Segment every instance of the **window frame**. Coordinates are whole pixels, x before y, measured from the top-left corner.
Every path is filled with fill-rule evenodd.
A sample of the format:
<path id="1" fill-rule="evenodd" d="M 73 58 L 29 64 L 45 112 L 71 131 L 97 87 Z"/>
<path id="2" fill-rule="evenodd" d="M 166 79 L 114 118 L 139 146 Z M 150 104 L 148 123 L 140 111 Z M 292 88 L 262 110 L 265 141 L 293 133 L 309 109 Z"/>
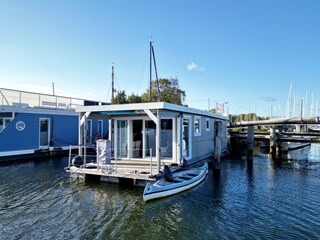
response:
<path id="1" fill-rule="evenodd" d="M 206 131 L 210 131 L 210 130 L 211 126 L 210 128 L 211 123 L 210 118 L 206 118 Z"/>
<path id="2" fill-rule="evenodd" d="M 193 127 L 194 136 L 201 136 L 201 116 L 194 116 Z M 198 121 L 198 128 L 196 128 L 196 124 Z M 195 130 L 198 129 L 198 131 Z"/>

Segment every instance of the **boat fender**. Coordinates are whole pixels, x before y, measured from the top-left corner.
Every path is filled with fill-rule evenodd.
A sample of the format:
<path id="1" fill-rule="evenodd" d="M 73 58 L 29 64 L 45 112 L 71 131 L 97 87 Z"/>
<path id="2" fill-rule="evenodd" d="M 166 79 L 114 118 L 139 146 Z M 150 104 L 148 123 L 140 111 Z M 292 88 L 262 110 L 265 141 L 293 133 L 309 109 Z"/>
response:
<path id="1" fill-rule="evenodd" d="M 72 160 L 72 165 L 78 167 L 80 167 L 83 163 L 83 158 L 80 156 L 79 155 L 75 156 Z"/>
<path id="2" fill-rule="evenodd" d="M 169 167 L 170 166 L 165 165 L 164 168 L 164 176 L 167 181 L 172 182 L 173 180 L 173 176 L 171 171 Z"/>

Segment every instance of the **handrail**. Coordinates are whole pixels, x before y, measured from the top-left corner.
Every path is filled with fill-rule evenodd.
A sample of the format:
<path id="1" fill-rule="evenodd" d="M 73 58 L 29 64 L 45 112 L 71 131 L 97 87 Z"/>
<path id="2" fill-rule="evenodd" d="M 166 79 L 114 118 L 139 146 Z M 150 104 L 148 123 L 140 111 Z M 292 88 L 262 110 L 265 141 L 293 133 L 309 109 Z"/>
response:
<path id="1" fill-rule="evenodd" d="M 154 171 L 153 170 L 153 157 L 154 159 L 153 152 L 153 148 L 150 148 L 149 151 L 149 156 L 145 156 L 145 158 L 141 158 L 141 160 L 144 160 L 147 167 L 148 161 L 149 158 L 150 171 L 150 175 L 152 176 Z M 116 171 L 118 170 L 118 163 L 119 157 L 118 159 L 117 152 L 118 152 L 117 148 L 111 148 L 111 158 L 113 166 L 114 167 L 113 170 Z M 103 166 L 108 166 L 104 163 L 98 162 L 98 160 L 97 155 L 89 154 L 90 155 L 85 154 L 85 151 L 82 151 L 83 154 L 80 155 L 85 161 L 86 157 L 90 157 L 96 160 L 97 168 L 97 170 L 103 168 Z M 77 146 L 81 148 L 85 148 L 85 145 L 70 145 L 69 147 L 69 151 L 68 168 L 69 170 L 71 166 L 72 168 L 72 157 L 79 155 L 79 152 L 74 154 L 72 154 L 73 147 Z M 89 163 L 84 161 L 83 165 L 87 165 L 85 164 Z M 123 158 L 126 159 L 130 160 L 130 158 Z"/>
<path id="2" fill-rule="evenodd" d="M 65 109 L 70 110 L 77 106 L 83 106 L 87 103 L 96 103 L 100 105 L 105 104 L 104 102 L 84 99 L 79 98 L 75 97 L 69 97 L 65 96 L 53 95 L 42 93 L 31 92 L 4 88 L 0 88 L 0 100 L 2 97 L 2 101 L 0 101 L 0 105 L 4 105 L 5 104 L 9 106 L 25 107 L 29 108 L 35 107 L 46 108 Z"/>
<path id="3" fill-rule="evenodd" d="M 4 100 L 6 101 L 7 105 L 10 105 L 8 101 L 2 92 L 0 88 L 0 92 Z"/>

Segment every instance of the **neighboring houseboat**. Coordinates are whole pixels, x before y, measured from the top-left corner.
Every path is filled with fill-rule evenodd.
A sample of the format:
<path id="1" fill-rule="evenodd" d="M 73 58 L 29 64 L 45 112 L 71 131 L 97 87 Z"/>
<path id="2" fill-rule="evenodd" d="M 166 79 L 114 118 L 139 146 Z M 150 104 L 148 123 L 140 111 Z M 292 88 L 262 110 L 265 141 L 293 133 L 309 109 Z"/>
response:
<path id="1" fill-rule="evenodd" d="M 78 152 L 84 160 L 82 166 L 74 167 L 69 160 L 68 172 L 77 177 L 84 177 L 87 175 L 95 175 L 100 177 L 129 178 L 136 180 L 153 180 L 149 177 L 159 173 L 163 167 L 163 163 L 173 165 L 189 165 L 214 156 L 215 150 L 219 148 L 219 152 L 227 152 L 227 117 L 209 112 L 162 102 L 147 103 L 97 106 L 89 106 L 77 107 L 76 110 L 80 115 L 79 132 L 81 134 L 84 125 L 89 118 L 104 120 L 109 120 L 109 141 L 108 145 L 112 161 L 107 161 L 106 167 L 107 171 L 103 171 L 103 166 L 106 162 L 102 162 L 99 170 L 99 166 L 95 170 L 93 164 L 88 162 L 82 151 Z M 86 145 L 86 138 L 79 140 L 79 145 Z M 86 166 L 90 163 L 90 169 Z M 99 164 L 99 158 L 97 162 Z"/>
<path id="2" fill-rule="evenodd" d="M 78 132 L 79 114 L 74 111 L 74 107 L 88 105 L 101 105 L 101 102 L 88 101 L 83 99 L 72 98 L 52 95 L 0 88 L 0 162 L 14 160 L 47 154 L 60 153 L 61 151 L 69 149 L 69 145 L 76 145 L 79 141 Z M 87 142 L 94 146 L 94 139 L 106 136 L 108 129 L 108 121 L 87 119 L 86 131 Z"/>

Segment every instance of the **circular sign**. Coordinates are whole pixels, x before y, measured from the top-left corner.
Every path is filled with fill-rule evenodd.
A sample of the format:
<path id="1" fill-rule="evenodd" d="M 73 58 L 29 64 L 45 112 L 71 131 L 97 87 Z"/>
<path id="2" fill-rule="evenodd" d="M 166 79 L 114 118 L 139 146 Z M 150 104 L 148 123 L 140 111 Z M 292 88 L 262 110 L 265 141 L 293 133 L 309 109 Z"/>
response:
<path id="1" fill-rule="evenodd" d="M 16 124 L 16 129 L 19 131 L 23 131 L 25 128 L 25 123 L 22 121 L 18 121 Z"/>

